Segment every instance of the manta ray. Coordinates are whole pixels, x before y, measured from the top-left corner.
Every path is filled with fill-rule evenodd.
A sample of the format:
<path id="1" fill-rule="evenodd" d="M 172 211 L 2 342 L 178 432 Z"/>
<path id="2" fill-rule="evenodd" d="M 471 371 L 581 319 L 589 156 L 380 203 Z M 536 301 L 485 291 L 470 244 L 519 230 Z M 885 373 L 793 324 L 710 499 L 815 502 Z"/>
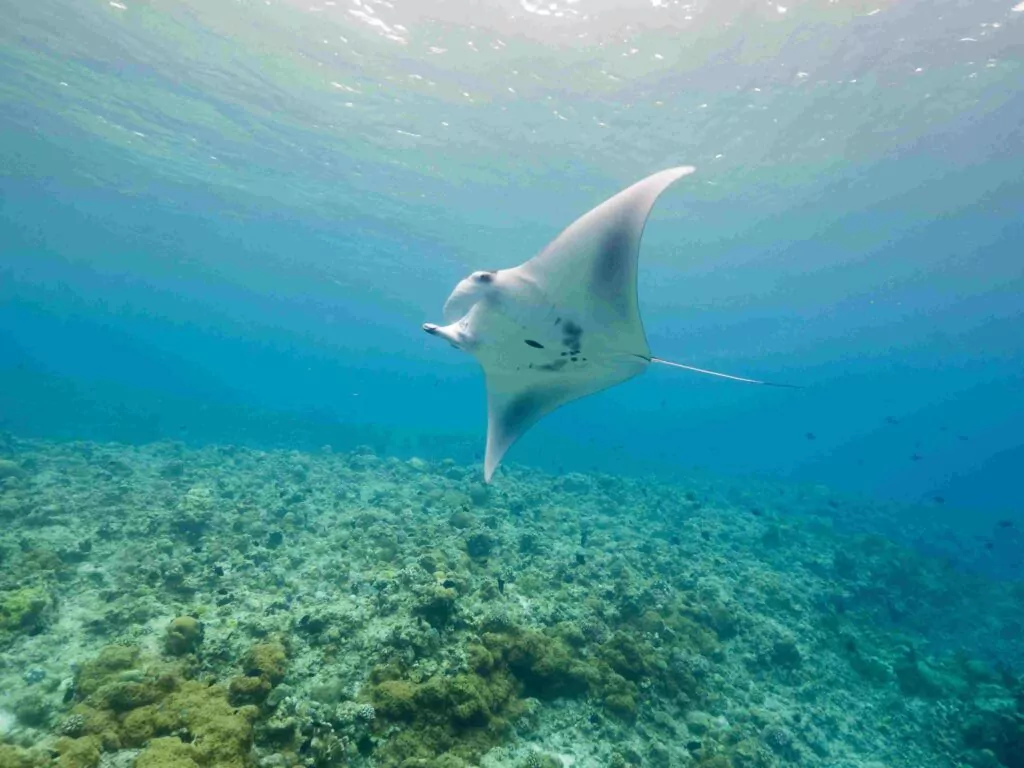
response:
<path id="1" fill-rule="evenodd" d="M 656 363 L 751 384 L 772 384 L 671 362 L 651 355 L 639 311 L 637 273 L 640 240 L 651 208 L 663 191 L 676 181 L 694 172 L 693 166 L 683 166 L 660 171 L 628 187 L 576 220 L 538 254 L 514 268 L 477 271 L 459 282 L 443 307 L 444 326 L 425 322 L 423 330 L 476 357 L 486 377 L 488 426 L 483 479 L 488 484 L 507 451 L 533 424 L 562 405 L 629 380 Z"/>

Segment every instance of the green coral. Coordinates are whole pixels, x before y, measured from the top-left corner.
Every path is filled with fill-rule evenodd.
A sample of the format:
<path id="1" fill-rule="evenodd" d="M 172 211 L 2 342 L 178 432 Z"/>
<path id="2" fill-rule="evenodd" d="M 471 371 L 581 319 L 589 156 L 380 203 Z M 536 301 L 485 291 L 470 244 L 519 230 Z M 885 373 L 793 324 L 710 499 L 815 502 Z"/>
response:
<path id="1" fill-rule="evenodd" d="M 287 652 L 283 644 L 277 641 L 255 644 L 242 659 L 243 670 L 247 676 L 266 678 L 272 685 L 276 685 L 283 680 L 287 669 Z"/>
<path id="2" fill-rule="evenodd" d="M 11 745 L 0 743 L 0 768 L 36 768 L 36 766 L 41 766 L 49 762 L 45 757 L 21 748 Z"/>
<path id="3" fill-rule="evenodd" d="M 62 738 L 57 742 L 56 749 L 59 755 L 57 763 L 60 768 L 96 768 L 100 761 L 103 743 L 100 737 L 93 735 L 76 738 Z"/>
<path id="4" fill-rule="evenodd" d="M 75 694 L 78 701 L 72 712 L 82 718 L 79 738 L 63 738 L 56 745 L 62 768 L 96 768 L 102 752 L 131 747 L 144 747 L 136 763 L 144 768 L 187 768 L 193 764 L 202 767 L 243 768 L 249 764 L 254 722 L 259 712 L 254 706 L 235 707 L 230 701 L 227 687 L 188 679 L 188 667 L 147 659 L 134 647 L 111 646 L 103 649 L 97 658 L 81 666 L 76 675 Z M 260 669 L 270 675 L 284 674 L 277 665 L 277 654 L 262 648 L 254 657 L 261 662 L 276 662 Z M 187 750 L 174 745 L 182 743 L 182 734 L 187 734 Z"/>
<path id="5" fill-rule="evenodd" d="M 173 689 L 181 672 L 178 667 L 153 662 L 140 669 L 141 652 L 136 646 L 108 646 L 101 651 L 97 658 L 81 666 L 75 677 L 75 695 L 95 710 L 124 713 L 157 701 Z"/>
<path id="6" fill-rule="evenodd" d="M 487 633 L 482 637 L 483 644 L 491 655 L 492 665 L 504 665 L 523 686 L 526 695 L 544 699 L 581 695 L 587 692 L 595 680 L 595 669 L 577 657 L 561 638 L 537 631 L 522 631 L 503 633 Z"/>
<path id="7" fill-rule="evenodd" d="M 272 685 L 266 678 L 253 676 L 237 676 L 230 679 L 228 688 L 230 700 L 236 705 L 259 704 L 265 700 L 272 690 Z"/>
<path id="8" fill-rule="evenodd" d="M 192 616 L 180 616 L 172 620 L 166 629 L 164 639 L 164 645 L 167 652 L 172 655 L 179 656 L 196 651 L 203 637 L 203 627 L 200 621 Z"/>
<path id="9" fill-rule="evenodd" d="M 562 625 L 545 631 L 513 629 L 486 633 L 465 645 L 465 668 L 450 676 L 436 675 L 424 681 L 411 678 L 401 666 L 378 667 L 373 673 L 367 695 L 375 708 L 379 733 L 391 736 L 377 752 L 383 766 L 435 765 L 438 759 L 476 761 L 483 752 L 501 742 L 510 723 L 527 709 L 526 697 L 545 699 L 588 696 L 602 703 L 607 713 L 630 723 L 637 717 L 641 681 L 654 680 L 668 692 L 682 692 L 684 676 L 687 687 L 697 686 L 686 673 L 671 671 L 660 653 L 647 642 L 623 630 L 587 652 L 585 636 L 573 625 Z M 393 725 L 402 726 L 394 736 Z"/>
<path id="10" fill-rule="evenodd" d="M 377 669 L 369 694 L 382 730 L 390 723 L 401 723 L 406 727 L 384 744 L 377 755 L 380 766 L 420 766 L 461 765 L 463 761 L 474 761 L 505 737 L 510 723 L 522 710 L 515 681 L 504 671 L 491 670 L 486 674 L 464 673 L 452 677 L 436 676 L 421 682 L 392 677 L 396 670 Z"/>
<path id="11" fill-rule="evenodd" d="M 231 702 L 236 705 L 262 704 L 273 688 L 284 679 L 287 669 L 287 651 L 282 643 L 274 641 L 253 645 L 242 659 L 242 668 L 245 675 L 232 678 L 229 683 L 228 689 Z"/>
<path id="12" fill-rule="evenodd" d="M 105 685 L 117 679 L 120 673 L 134 669 L 139 662 L 140 652 L 139 648 L 134 646 L 110 645 L 103 648 L 96 658 L 81 665 L 78 669 L 75 676 L 75 688 L 76 696 L 83 699 L 94 694 Z"/>
<path id="13" fill-rule="evenodd" d="M 647 643 L 633 635 L 618 630 L 601 648 L 600 655 L 614 671 L 626 679 L 635 682 L 665 670 L 651 647 Z"/>
<path id="14" fill-rule="evenodd" d="M 436 629 L 442 629 L 450 623 L 456 612 L 456 602 L 457 592 L 453 589 L 447 587 L 442 584 L 437 584 L 421 597 L 413 608 L 413 613 L 420 616 Z"/>
<path id="15" fill-rule="evenodd" d="M 0 638 L 4 635 L 25 634 L 34 635 L 43 629 L 47 612 L 52 606 L 52 600 L 45 590 L 35 587 L 27 587 L 14 590 L 0 592 Z"/>
<path id="16" fill-rule="evenodd" d="M 506 668 L 522 686 L 524 695 L 544 699 L 587 695 L 602 703 L 607 712 L 629 722 L 635 719 L 640 698 L 640 683 L 647 681 L 671 696 L 693 697 L 698 686 L 691 673 L 681 667 L 668 665 L 663 654 L 633 632 L 620 630 L 586 654 L 585 650 L 572 647 L 583 643 L 582 635 L 570 628 L 561 626 L 549 631 L 513 631 L 502 633 L 486 633 L 482 639 L 484 648 L 489 654 L 491 665 Z M 487 659 L 480 649 L 471 646 L 467 656 L 479 671 Z"/>
<path id="17" fill-rule="evenodd" d="M 152 739 L 145 750 L 140 753 L 134 764 L 134 768 L 200 768 L 201 764 L 196 748 L 190 744 L 184 743 L 180 738 L 172 736 Z"/>

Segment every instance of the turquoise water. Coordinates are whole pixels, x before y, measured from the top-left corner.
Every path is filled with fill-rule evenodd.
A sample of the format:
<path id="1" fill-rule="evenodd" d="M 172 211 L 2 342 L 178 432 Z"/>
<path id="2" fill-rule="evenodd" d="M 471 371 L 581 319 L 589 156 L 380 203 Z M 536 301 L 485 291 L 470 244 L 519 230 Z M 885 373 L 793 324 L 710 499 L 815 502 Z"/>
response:
<path id="1" fill-rule="evenodd" d="M 69 3 L 6 4 L 0 63 L 3 132 L 0 189 L 0 420 L 16 435 L 144 442 L 161 439 L 293 447 L 373 445 L 395 455 L 478 461 L 484 438 L 484 385 L 473 361 L 422 334 L 457 281 L 474 269 L 514 266 L 533 254 L 579 214 L 646 174 L 685 162 L 699 169 L 658 201 L 641 248 L 640 301 L 653 353 L 688 364 L 803 385 L 802 392 L 765 391 L 662 369 L 559 411 L 533 429 L 508 458 L 550 472 L 591 469 L 668 477 L 685 470 L 789 480 L 895 500 L 967 509 L 982 528 L 1020 509 L 1024 260 L 1020 259 L 1024 190 L 1023 14 L 1010 3 L 860 3 L 496 2 L 471 4 L 409 2 Z"/>
<path id="2" fill-rule="evenodd" d="M 1016 0 L 693 0 L 0 0 L 0 768 L 1024 768 L 1024 18 Z M 467 274 L 521 265 L 579 216 L 646 175 L 685 164 L 697 167 L 658 198 L 640 246 L 639 303 L 654 356 L 798 388 L 756 387 L 662 367 L 555 411 L 514 444 L 490 486 L 480 482 L 487 424 L 484 379 L 475 360 L 423 332 Z"/>

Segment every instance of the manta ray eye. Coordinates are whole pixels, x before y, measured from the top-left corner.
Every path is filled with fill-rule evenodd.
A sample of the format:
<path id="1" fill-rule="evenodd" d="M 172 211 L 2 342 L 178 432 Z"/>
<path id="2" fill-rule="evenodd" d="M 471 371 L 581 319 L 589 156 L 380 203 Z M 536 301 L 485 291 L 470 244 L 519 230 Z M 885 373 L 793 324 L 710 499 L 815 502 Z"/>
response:
<path id="1" fill-rule="evenodd" d="M 493 282 L 496 271 L 483 271 L 474 273 L 473 278 L 478 282 L 485 283 L 489 283 Z"/>

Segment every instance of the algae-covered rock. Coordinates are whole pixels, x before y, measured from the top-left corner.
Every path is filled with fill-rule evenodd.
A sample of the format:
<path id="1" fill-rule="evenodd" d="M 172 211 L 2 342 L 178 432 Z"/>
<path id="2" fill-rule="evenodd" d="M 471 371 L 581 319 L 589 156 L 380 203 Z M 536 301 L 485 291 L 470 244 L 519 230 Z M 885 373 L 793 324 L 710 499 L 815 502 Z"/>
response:
<path id="1" fill-rule="evenodd" d="M 151 661 L 143 665 L 138 646 L 106 646 L 96 658 L 82 665 L 75 676 L 75 694 L 77 699 L 100 711 L 127 712 L 158 700 L 175 688 L 181 671 L 176 667 Z"/>
<path id="2" fill-rule="evenodd" d="M 133 669 L 139 661 L 140 649 L 136 646 L 111 645 L 103 648 L 96 658 L 82 664 L 78 669 L 75 676 L 75 688 L 76 696 L 83 699 L 93 694 L 123 671 Z"/>
<path id="3" fill-rule="evenodd" d="M 231 679 L 228 686 L 230 700 L 237 705 L 247 705 L 262 704 L 275 686 L 283 680 L 287 667 L 287 651 L 280 642 L 267 642 L 254 645 L 245 655 L 242 660 L 243 676 L 237 676 Z"/>
<path id="4" fill-rule="evenodd" d="M 239 768 L 247 764 L 252 740 L 252 724 L 257 714 L 255 707 L 234 707 L 228 700 L 227 691 L 221 686 L 204 684 L 197 681 L 185 681 L 175 690 L 160 700 L 132 710 L 120 720 L 119 733 L 123 746 L 146 746 L 140 757 L 154 764 L 184 757 L 184 753 L 168 750 L 166 742 L 161 742 L 159 737 L 185 732 L 191 735 L 191 748 L 187 758 L 201 765 L 235 766 Z"/>
<path id="5" fill-rule="evenodd" d="M 59 755 L 57 762 L 60 768 L 96 768 L 100 763 L 102 742 L 100 738 L 93 735 L 76 738 L 61 738 L 56 745 L 56 749 Z"/>
<path id="6" fill-rule="evenodd" d="M 180 616 L 170 622 L 165 632 L 164 643 L 165 648 L 170 655 L 178 656 L 195 652 L 203 639 L 203 626 L 196 618 L 189 616 Z"/>
<path id="7" fill-rule="evenodd" d="M 416 705 L 415 698 L 417 689 L 414 684 L 406 680 L 384 680 L 372 689 L 371 696 L 376 712 L 383 718 L 396 721 L 412 721 L 416 715 Z"/>
<path id="8" fill-rule="evenodd" d="M 506 633 L 486 633 L 483 637 L 484 644 L 499 662 L 504 664 L 523 685 L 526 695 L 549 699 L 586 693 L 597 676 L 597 670 L 580 660 L 561 639 L 536 631 Z"/>
<path id="9" fill-rule="evenodd" d="M 53 605 L 52 600 L 46 591 L 37 587 L 26 587 L 14 590 L 0 591 L 0 636 L 22 634 L 35 635 L 45 627 L 47 616 Z"/>
<path id="10" fill-rule="evenodd" d="M 49 763 L 49 760 L 43 755 L 11 745 L 0 743 L 0 768 L 35 768 Z"/>
<path id="11" fill-rule="evenodd" d="M 178 736 L 153 738 L 144 750 L 137 757 L 134 764 L 134 768 L 200 768 L 199 754 L 196 748 L 190 744 L 183 742 Z"/>
<path id="12" fill-rule="evenodd" d="M 455 590 L 438 584 L 421 596 L 413 607 L 413 614 L 420 616 L 436 629 L 441 629 L 450 623 L 456 612 L 456 600 L 457 594 Z"/>
<path id="13" fill-rule="evenodd" d="M 243 670 L 247 676 L 266 678 L 272 685 L 276 685 L 284 679 L 287 667 L 287 652 L 284 646 L 279 642 L 267 642 L 254 645 L 243 658 L 242 663 Z"/>
<path id="14" fill-rule="evenodd" d="M 634 635 L 619 631 L 614 634 L 601 648 L 601 657 L 619 674 L 630 681 L 636 681 L 649 676 L 659 671 L 659 660 L 650 645 Z"/>
<path id="15" fill-rule="evenodd" d="M 494 670 L 487 674 L 464 673 L 452 677 L 434 676 L 421 683 L 405 679 L 388 678 L 389 670 L 377 669 L 374 677 L 386 676 L 372 685 L 369 692 L 375 711 L 375 723 L 382 731 L 394 724 L 402 724 L 402 730 L 383 744 L 377 754 L 378 764 L 383 766 L 436 765 L 461 765 L 466 761 L 475 762 L 482 754 L 505 739 L 510 721 L 522 712 L 523 706 L 517 695 L 517 685 L 506 671 Z"/>
<path id="16" fill-rule="evenodd" d="M 266 700 L 273 688 L 269 680 L 265 677 L 244 675 L 231 678 L 228 685 L 230 700 L 236 705 L 259 704 Z"/>
<path id="17" fill-rule="evenodd" d="M 95 768 L 103 751 L 142 747 L 137 764 L 154 768 L 187 768 L 193 764 L 207 768 L 244 768 L 249 765 L 254 721 L 260 712 L 253 706 L 234 706 L 229 700 L 227 687 L 187 679 L 187 667 L 144 657 L 137 648 L 128 646 L 108 646 L 95 659 L 82 665 L 76 674 L 75 694 L 80 703 L 73 709 L 79 738 L 62 738 L 57 745 L 62 768 Z M 277 679 L 281 669 L 270 662 L 278 657 L 276 653 L 261 648 L 249 662 Z M 181 734 L 188 734 L 188 749 L 178 748 L 174 743 L 182 744 Z M 258 676 L 257 681 L 270 682 Z"/>

